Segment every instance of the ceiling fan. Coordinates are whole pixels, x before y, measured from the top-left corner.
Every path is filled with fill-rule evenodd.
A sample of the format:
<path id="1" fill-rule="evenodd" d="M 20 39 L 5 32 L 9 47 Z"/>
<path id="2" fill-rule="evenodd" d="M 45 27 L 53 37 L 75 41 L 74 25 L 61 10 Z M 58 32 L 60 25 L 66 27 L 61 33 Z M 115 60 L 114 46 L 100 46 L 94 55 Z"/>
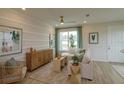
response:
<path id="1" fill-rule="evenodd" d="M 69 22 L 64 21 L 64 16 L 60 16 L 59 20 L 60 19 L 59 23 L 60 21 L 60 24 L 69 23 L 76 23 L 76 21 L 67 21 Z"/>

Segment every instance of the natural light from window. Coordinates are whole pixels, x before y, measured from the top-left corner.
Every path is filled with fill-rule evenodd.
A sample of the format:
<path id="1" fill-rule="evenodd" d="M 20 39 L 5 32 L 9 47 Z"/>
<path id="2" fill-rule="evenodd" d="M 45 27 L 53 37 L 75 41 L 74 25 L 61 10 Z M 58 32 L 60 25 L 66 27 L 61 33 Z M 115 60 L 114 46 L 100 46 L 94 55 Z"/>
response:
<path id="1" fill-rule="evenodd" d="M 77 40 L 78 40 L 77 37 L 77 31 L 62 31 L 64 32 L 60 32 L 60 51 L 68 51 L 70 47 L 71 48 L 77 48 L 78 47 Z"/>

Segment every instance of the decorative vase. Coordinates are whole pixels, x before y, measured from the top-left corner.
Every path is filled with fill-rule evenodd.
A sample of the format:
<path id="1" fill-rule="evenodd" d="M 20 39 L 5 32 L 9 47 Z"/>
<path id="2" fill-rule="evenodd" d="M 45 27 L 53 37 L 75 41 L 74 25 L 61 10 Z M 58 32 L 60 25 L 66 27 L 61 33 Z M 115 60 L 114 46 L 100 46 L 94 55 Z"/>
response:
<path id="1" fill-rule="evenodd" d="M 31 54 L 33 52 L 33 48 L 31 46 L 30 50 Z"/>
<path id="2" fill-rule="evenodd" d="M 72 63 L 71 68 L 74 74 L 77 74 L 78 73 L 80 68 L 79 65 L 73 65 Z"/>

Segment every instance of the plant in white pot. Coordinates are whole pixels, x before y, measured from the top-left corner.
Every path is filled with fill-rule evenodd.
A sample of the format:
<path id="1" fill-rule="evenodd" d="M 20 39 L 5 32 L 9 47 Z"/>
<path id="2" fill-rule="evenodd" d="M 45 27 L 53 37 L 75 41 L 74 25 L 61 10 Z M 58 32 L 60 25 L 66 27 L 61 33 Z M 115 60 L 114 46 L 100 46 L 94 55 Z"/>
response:
<path id="1" fill-rule="evenodd" d="M 72 61 L 72 65 L 76 66 L 79 65 L 79 57 L 76 55 L 75 54 L 72 58 L 73 62 Z"/>

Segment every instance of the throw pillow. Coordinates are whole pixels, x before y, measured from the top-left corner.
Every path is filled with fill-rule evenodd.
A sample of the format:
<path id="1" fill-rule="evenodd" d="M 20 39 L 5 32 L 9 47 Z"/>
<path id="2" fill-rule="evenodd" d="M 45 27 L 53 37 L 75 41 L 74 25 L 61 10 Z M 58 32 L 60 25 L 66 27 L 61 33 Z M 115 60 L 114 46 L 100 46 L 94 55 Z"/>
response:
<path id="1" fill-rule="evenodd" d="M 13 74 L 11 73 L 15 72 L 16 68 L 15 70 L 15 66 L 17 66 L 16 60 L 12 57 L 12 58 L 5 62 L 7 63 L 5 63 L 6 69 L 6 73 L 9 74 Z"/>
<path id="2" fill-rule="evenodd" d="M 12 58 L 7 61 L 6 60 L 5 66 L 17 66 L 16 60 L 12 57 Z"/>
<path id="3" fill-rule="evenodd" d="M 88 56 L 84 56 L 83 61 L 82 59 L 83 63 L 88 64 L 92 61 L 91 60 Z"/>
<path id="4" fill-rule="evenodd" d="M 85 49 L 81 50 L 78 52 L 81 53 L 85 54 Z"/>

